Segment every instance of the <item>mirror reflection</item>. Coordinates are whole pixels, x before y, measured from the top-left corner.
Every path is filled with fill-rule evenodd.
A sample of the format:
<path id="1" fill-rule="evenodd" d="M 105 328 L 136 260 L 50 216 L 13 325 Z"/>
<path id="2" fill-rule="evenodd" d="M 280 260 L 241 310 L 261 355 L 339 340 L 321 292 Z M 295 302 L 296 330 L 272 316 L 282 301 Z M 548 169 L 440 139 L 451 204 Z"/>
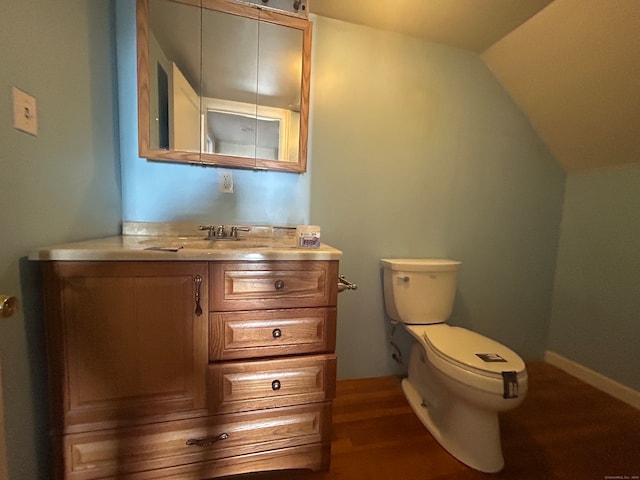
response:
<path id="1" fill-rule="evenodd" d="M 141 156 L 154 159 L 205 163 L 232 166 L 300 171 L 306 170 L 306 157 L 310 45 L 311 27 L 307 20 L 230 2 L 208 1 L 209 8 L 169 0 L 138 0 L 140 121 L 148 126 L 148 132 L 139 131 Z M 145 43 L 143 19 L 146 8 L 148 22 Z M 142 112 L 146 107 L 149 115 L 144 120 Z M 140 74 L 148 76 L 146 85 Z"/>

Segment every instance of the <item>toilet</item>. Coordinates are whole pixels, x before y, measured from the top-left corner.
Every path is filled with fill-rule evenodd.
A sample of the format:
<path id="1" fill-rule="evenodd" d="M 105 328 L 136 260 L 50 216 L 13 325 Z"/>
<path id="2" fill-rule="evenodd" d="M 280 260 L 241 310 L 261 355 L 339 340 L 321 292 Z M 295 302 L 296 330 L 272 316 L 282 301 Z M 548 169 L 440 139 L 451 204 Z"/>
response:
<path id="1" fill-rule="evenodd" d="M 451 326 L 446 323 L 452 312 L 456 289 L 457 275 L 461 262 L 444 259 L 382 259 L 385 308 L 392 320 L 403 324 L 405 328 L 416 340 L 410 352 L 407 378 L 402 380 L 402 389 L 413 410 L 436 440 L 451 454 L 461 462 L 481 472 L 494 473 L 503 469 L 504 461 L 501 448 L 498 412 L 512 409 L 521 404 L 526 394 L 528 380 L 524 362 L 516 353 L 500 343 L 464 328 Z"/>

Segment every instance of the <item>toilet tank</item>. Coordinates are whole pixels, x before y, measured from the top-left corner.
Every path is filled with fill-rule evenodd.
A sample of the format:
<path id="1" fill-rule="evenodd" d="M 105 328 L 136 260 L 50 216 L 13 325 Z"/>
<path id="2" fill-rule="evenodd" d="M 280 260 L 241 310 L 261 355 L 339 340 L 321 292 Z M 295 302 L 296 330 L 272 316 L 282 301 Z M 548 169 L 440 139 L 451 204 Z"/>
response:
<path id="1" fill-rule="evenodd" d="M 454 302 L 457 282 L 457 274 L 462 262 L 445 259 L 382 259 L 384 297 L 387 314 L 394 320 L 409 324 L 426 324 L 443 323 L 447 321 L 451 314 Z"/>

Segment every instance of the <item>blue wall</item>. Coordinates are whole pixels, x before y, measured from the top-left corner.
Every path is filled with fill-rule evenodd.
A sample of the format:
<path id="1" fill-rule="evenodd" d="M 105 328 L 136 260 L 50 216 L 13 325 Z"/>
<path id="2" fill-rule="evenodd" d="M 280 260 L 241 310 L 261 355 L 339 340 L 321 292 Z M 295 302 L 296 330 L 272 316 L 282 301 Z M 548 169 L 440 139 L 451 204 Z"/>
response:
<path id="1" fill-rule="evenodd" d="M 640 341 L 640 214 L 640 164 L 604 169 L 570 175 L 567 180 L 559 250 L 558 255 L 548 349 L 634 389 L 640 390 L 640 356 L 638 352 Z"/>
<path id="2" fill-rule="evenodd" d="M 405 369 L 390 361 L 389 329 L 383 303 L 379 259 L 387 257 L 449 257 L 463 262 L 452 323 L 468 327 L 503 342 L 527 359 L 540 358 L 545 350 L 565 176 L 523 115 L 476 54 L 394 34 L 319 17 L 315 21 L 313 71 L 313 167 L 311 202 L 311 223 L 322 225 L 323 239 L 345 252 L 340 270 L 359 285 L 358 290 L 340 295 L 338 341 L 339 377 L 378 376 Z M 396 339 L 407 356 L 406 337 L 400 329 Z"/>

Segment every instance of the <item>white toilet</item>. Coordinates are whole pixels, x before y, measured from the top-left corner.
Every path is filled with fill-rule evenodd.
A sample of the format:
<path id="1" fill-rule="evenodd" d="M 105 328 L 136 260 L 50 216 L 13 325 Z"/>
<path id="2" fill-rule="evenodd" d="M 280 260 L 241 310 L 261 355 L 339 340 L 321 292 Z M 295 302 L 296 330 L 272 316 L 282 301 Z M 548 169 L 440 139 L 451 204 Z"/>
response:
<path id="1" fill-rule="evenodd" d="M 386 311 L 394 321 L 403 323 L 407 330 L 418 341 L 412 347 L 409 360 L 408 377 L 402 381 L 402 388 L 413 410 L 438 442 L 451 454 L 466 465 L 483 472 L 492 473 L 500 471 L 504 465 L 500 442 L 498 412 L 512 409 L 521 403 L 527 391 L 527 375 L 524 362 L 515 352 L 497 342 L 467 329 L 446 325 L 453 308 L 458 270 L 461 262 L 441 259 L 382 259 Z"/>

